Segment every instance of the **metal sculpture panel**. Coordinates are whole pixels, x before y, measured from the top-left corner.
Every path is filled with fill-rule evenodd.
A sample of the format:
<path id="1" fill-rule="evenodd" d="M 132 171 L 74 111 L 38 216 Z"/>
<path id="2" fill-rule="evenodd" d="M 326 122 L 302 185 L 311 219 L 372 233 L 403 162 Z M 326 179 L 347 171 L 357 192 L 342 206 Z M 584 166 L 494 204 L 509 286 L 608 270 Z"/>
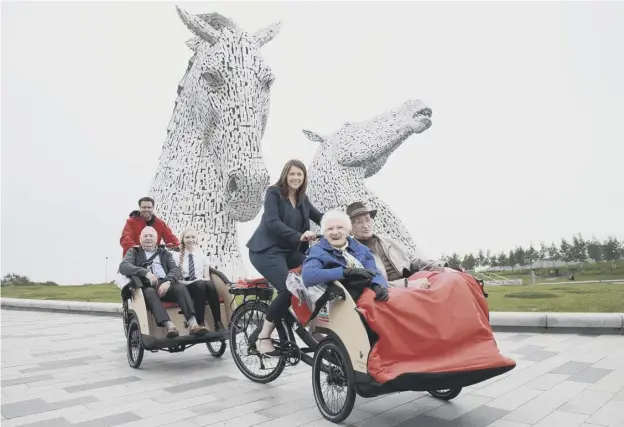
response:
<path id="1" fill-rule="evenodd" d="M 369 208 L 379 210 L 375 219 L 375 232 L 393 237 L 421 256 L 423 255 L 397 215 L 392 212 L 385 202 L 365 187 L 365 179 L 375 175 L 385 164 L 390 155 L 411 135 L 422 133 L 432 125 L 431 116 L 432 110 L 419 100 L 411 100 L 398 107 L 369 120 L 357 123 L 348 122 L 336 132 L 328 136 L 322 136 L 306 130 L 302 131 L 308 138 L 320 144 L 309 168 L 308 194 L 310 199 L 321 212 L 337 209 L 346 210 L 346 206 L 360 200 Z M 404 191 L 406 195 L 411 197 L 416 191 L 409 182 L 389 184 L 388 185 L 405 187 L 394 191 Z"/>
<path id="2" fill-rule="evenodd" d="M 209 257 L 212 265 L 233 279 L 244 276 L 245 270 L 239 247 L 236 222 L 246 222 L 255 218 L 261 209 L 265 192 L 269 184 L 269 175 L 262 157 L 261 144 L 269 113 L 270 89 L 274 79 L 271 69 L 260 56 L 260 48 L 273 39 L 279 31 L 280 24 L 276 23 L 253 34 L 241 30 L 229 19 L 217 13 L 192 15 L 176 7 L 181 20 L 195 36 L 186 43 L 193 53 L 184 76 L 178 87 L 178 95 L 150 191 L 157 204 L 159 215 L 177 235 L 186 227 L 193 226 L 198 232 L 198 245 Z"/>

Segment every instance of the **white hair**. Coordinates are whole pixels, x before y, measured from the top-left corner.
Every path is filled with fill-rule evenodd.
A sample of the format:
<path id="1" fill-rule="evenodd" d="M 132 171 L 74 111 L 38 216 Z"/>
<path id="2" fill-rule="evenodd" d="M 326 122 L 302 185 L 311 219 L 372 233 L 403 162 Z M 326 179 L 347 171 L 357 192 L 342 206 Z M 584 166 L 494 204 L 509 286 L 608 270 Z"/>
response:
<path id="1" fill-rule="evenodd" d="M 339 220 L 347 231 L 348 234 L 350 234 L 352 229 L 352 225 L 350 217 L 344 212 L 336 210 L 331 211 L 327 212 L 322 217 L 320 226 L 321 228 L 321 233 L 324 234 L 326 229 L 326 225 L 328 221 L 335 220 Z"/>
<path id="2" fill-rule="evenodd" d="M 140 234 L 142 237 L 145 233 L 149 232 L 151 232 L 156 236 L 157 236 L 157 232 L 155 228 L 151 226 L 147 226 L 143 228 Z"/>

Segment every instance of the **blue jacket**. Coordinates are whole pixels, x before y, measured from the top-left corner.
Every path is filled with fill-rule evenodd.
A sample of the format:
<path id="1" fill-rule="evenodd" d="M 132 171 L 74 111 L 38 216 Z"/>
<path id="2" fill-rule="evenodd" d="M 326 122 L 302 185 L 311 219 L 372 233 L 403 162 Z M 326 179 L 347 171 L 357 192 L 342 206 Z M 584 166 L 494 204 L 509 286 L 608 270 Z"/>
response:
<path id="1" fill-rule="evenodd" d="M 323 236 L 318 243 L 310 248 L 304 261 L 302 267 L 302 279 L 305 286 L 309 287 L 328 282 L 344 279 L 343 272 L 347 265 L 345 259 L 339 250 L 331 246 L 331 244 Z M 387 282 L 381 274 L 378 269 L 371 251 L 367 247 L 351 237 L 347 237 L 348 243 L 347 251 L 359 261 L 361 262 L 364 268 L 376 272 L 375 276 L 372 280 L 372 284 L 378 284 L 387 288 Z"/>

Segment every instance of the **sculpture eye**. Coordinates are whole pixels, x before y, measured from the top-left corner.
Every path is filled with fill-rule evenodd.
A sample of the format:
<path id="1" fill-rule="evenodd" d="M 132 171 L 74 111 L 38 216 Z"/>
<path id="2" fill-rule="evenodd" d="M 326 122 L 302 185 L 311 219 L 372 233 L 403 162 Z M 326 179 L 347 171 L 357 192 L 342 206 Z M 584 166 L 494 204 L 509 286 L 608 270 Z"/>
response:
<path id="1" fill-rule="evenodd" d="M 275 81 L 275 77 L 271 74 L 265 80 L 264 85 L 266 90 L 269 90 L 274 82 Z"/>
<path id="2" fill-rule="evenodd" d="M 201 74 L 202 78 L 211 86 L 215 87 L 220 85 L 221 84 L 221 80 L 218 74 L 218 73 L 212 71 L 208 71 Z"/>

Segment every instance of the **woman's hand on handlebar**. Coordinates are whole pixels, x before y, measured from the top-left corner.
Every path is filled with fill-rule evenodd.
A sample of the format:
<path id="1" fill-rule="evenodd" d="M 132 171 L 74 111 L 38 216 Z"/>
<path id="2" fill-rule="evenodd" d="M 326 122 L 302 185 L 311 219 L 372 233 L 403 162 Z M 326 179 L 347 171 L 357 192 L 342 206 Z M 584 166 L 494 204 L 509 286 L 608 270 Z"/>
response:
<path id="1" fill-rule="evenodd" d="M 304 242 L 305 241 L 312 241 L 317 239 L 317 234 L 311 231 L 305 231 L 300 238 L 300 241 Z"/>

